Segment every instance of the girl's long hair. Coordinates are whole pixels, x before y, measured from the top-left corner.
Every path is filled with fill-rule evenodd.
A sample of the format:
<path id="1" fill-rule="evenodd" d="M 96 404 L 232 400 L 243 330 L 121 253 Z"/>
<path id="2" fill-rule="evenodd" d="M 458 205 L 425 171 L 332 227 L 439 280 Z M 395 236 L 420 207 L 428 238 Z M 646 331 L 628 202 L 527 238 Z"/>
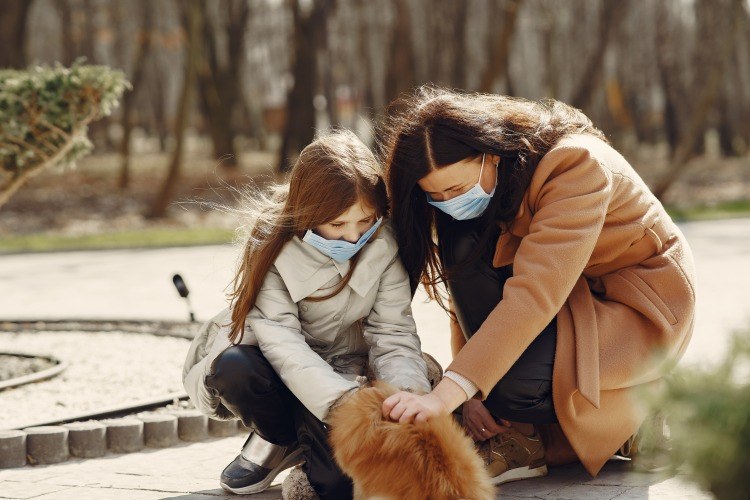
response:
<path id="1" fill-rule="evenodd" d="M 505 231 L 514 219 L 538 162 L 563 136 L 571 134 L 590 134 L 605 140 L 604 136 L 581 111 L 554 100 L 533 101 L 498 95 L 460 93 L 432 86 L 422 86 L 412 96 L 404 99 L 399 109 L 404 110 L 385 123 L 381 151 L 386 168 L 386 178 L 391 204 L 391 222 L 398 242 L 400 256 L 409 274 L 413 292 L 422 282 L 429 296 L 445 308 L 438 287 L 455 268 L 446 270 L 440 259 L 440 236 L 451 217 L 429 205 L 417 182 L 432 171 L 484 153 L 500 156 L 496 192 L 480 222 L 486 230 L 468 261 L 477 258 L 498 225 Z"/>
<path id="2" fill-rule="evenodd" d="M 388 204 L 386 189 L 379 165 L 371 151 L 350 131 L 335 131 L 319 137 L 302 151 L 292 170 L 287 184 L 269 188 L 267 192 L 256 192 L 246 197 L 246 206 L 242 211 L 247 218 L 249 233 L 239 267 L 234 278 L 230 300 L 232 318 L 229 338 L 235 344 L 241 342 L 247 315 L 254 306 L 263 281 L 285 244 L 295 236 L 302 237 L 307 230 L 333 220 L 359 201 L 373 209 L 378 217 L 387 216 Z M 352 259 L 349 272 L 330 293 L 309 300 L 325 300 L 337 294 L 347 285 L 356 265 L 356 256 Z"/>

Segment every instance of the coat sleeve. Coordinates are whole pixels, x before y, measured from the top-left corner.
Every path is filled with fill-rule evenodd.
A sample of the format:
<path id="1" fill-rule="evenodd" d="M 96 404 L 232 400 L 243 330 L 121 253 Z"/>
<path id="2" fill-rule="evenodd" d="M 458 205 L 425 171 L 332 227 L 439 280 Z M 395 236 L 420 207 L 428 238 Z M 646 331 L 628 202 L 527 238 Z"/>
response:
<path id="1" fill-rule="evenodd" d="M 448 369 L 463 375 L 479 388 L 483 399 L 506 373 L 528 346 L 561 309 L 581 275 L 594 249 L 602 229 L 612 192 L 612 174 L 584 149 L 567 147 L 551 151 L 537 166 L 546 177 L 540 187 L 534 187 L 534 199 L 529 201 L 534 214 L 531 220 L 528 233 L 522 240 L 516 252 L 513 264 L 513 276 L 506 281 L 501 300 L 475 334 L 460 351 Z"/>
<path id="2" fill-rule="evenodd" d="M 228 308 L 203 324 L 203 325 L 192 342 L 186 358 L 183 370 L 183 385 L 188 395 L 196 408 L 206 415 L 219 418 L 230 418 L 234 416 L 221 403 L 220 397 L 208 388 L 205 384 L 205 378 L 209 371 L 213 361 L 230 343 L 228 337 L 228 323 L 232 319 Z"/>
<path id="3" fill-rule="evenodd" d="M 278 271 L 273 265 L 267 275 L 259 293 L 254 307 L 247 316 L 246 322 L 254 333 L 261 351 L 285 384 L 304 406 L 320 420 L 325 420 L 331 405 L 348 391 L 358 387 L 357 382 L 348 380 L 340 375 L 308 345 L 302 332 L 298 314 L 298 306 L 292 299 Z"/>
<path id="4" fill-rule="evenodd" d="M 397 254 L 381 275 L 374 304 L 363 325 L 363 333 L 369 348 L 369 360 L 377 379 L 382 380 L 396 387 L 422 393 L 430 392 L 430 385 L 427 378 L 427 366 L 421 354 L 421 346 L 411 308 L 411 294 L 408 276 Z"/>

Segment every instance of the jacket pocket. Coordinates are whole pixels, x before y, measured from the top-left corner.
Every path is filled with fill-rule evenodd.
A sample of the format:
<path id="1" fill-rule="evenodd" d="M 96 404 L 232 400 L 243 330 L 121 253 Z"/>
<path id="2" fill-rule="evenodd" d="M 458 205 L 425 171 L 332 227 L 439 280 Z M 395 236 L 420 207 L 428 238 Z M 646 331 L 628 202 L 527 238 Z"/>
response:
<path id="1" fill-rule="evenodd" d="M 664 318 L 668 321 L 670 325 L 675 325 L 678 321 L 675 315 L 655 290 L 643 279 L 636 273 L 629 269 L 622 269 L 618 273 L 651 303 L 655 306 Z"/>

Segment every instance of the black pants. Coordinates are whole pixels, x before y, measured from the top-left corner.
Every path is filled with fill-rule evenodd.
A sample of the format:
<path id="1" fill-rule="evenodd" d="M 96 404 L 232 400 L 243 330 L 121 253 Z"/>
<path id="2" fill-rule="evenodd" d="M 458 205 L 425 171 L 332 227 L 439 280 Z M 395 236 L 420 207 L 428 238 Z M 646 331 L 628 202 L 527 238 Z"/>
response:
<path id="1" fill-rule="evenodd" d="M 512 265 L 497 268 L 491 267 L 499 230 L 494 231 L 478 259 L 466 266 L 459 265 L 476 250 L 484 227 L 473 221 L 452 221 L 441 234 L 441 260 L 447 269 L 457 265 L 457 273 L 449 277 L 447 285 L 458 321 L 467 339 L 473 335 L 501 300 L 505 281 L 512 276 Z M 518 422 L 540 424 L 557 422 L 552 397 L 552 377 L 557 331 L 556 322 L 554 318 L 536 338 L 492 390 L 484 403 L 493 415 L 499 418 Z"/>
<path id="2" fill-rule="evenodd" d="M 316 418 L 287 388 L 257 346 L 238 345 L 229 347 L 220 354 L 213 363 L 211 374 L 206 377 L 206 385 L 218 391 L 223 405 L 243 421 L 246 426 L 253 426 L 260 437 L 274 444 L 287 445 L 297 441 L 302 450 L 305 461 L 304 469 L 313 487 L 321 498 L 342 499 L 352 498 L 352 482 L 339 468 L 334 461 L 328 442 L 328 430 L 325 424 Z"/>

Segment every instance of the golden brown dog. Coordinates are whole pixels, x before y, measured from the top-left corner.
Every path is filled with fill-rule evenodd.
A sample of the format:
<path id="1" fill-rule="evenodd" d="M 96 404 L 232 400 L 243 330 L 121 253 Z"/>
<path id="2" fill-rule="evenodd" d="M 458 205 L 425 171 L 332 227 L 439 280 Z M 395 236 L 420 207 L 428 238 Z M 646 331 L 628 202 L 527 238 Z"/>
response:
<path id="1" fill-rule="evenodd" d="M 476 453 L 473 442 L 461 429 L 451 416 L 441 417 L 422 424 L 401 424 L 387 420 L 382 415 L 382 405 L 385 398 L 397 391 L 393 387 L 377 382 L 375 387 L 360 390 L 332 411 L 328 419 L 331 426 L 330 439 L 336 460 L 343 471 L 353 479 L 355 499 L 418 499 L 441 500 L 494 498 L 494 490 L 485 472 L 481 458 Z"/>

